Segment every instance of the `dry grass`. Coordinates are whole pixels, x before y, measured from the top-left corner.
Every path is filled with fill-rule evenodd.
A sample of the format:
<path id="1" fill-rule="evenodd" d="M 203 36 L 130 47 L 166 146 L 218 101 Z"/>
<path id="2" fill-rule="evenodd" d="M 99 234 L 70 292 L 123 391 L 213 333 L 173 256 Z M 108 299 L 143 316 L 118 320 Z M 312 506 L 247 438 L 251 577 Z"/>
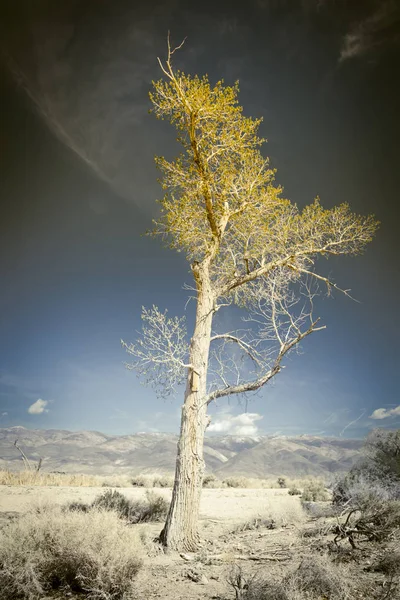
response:
<path id="1" fill-rule="evenodd" d="M 109 476 L 111 477 L 82 474 L 69 474 L 38 472 L 28 470 L 16 472 L 5 470 L 0 472 L 0 485 L 19 486 L 54 486 L 77 487 L 130 487 L 130 478 L 123 476 Z"/>
<path id="2" fill-rule="evenodd" d="M 142 564 L 143 547 L 137 531 L 119 519 L 116 513 L 92 509 L 89 513 L 75 512 L 63 512 L 60 507 L 43 506 L 30 512 L 9 524 L 0 531 L 0 587 L 2 591 L 2 600 L 38 600 L 56 590 L 67 594 L 71 592 L 80 593 L 92 600 L 123 600 L 133 589 L 133 581 Z"/>
<path id="3" fill-rule="evenodd" d="M 261 573 L 247 579 L 242 570 L 236 567 L 231 573 L 227 582 L 235 589 L 237 600 L 346 600 L 350 598 L 347 580 L 348 574 L 345 567 L 335 565 L 326 557 L 321 557 L 317 555 L 313 555 L 302 560 L 298 568 L 288 574 L 280 581 L 272 581 Z"/>
<path id="4" fill-rule="evenodd" d="M 132 476 L 126 475 L 105 476 L 82 474 L 66 474 L 41 471 L 37 472 L 28 470 L 17 472 L 6 470 L 0 470 L 0 485 L 21 486 L 37 486 L 96 487 L 138 487 L 151 488 L 155 487 L 166 488 L 173 488 L 174 477 L 170 474 L 149 473 Z M 231 488 L 254 489 L 282 489 L 281 481 L 283 477 L 262 479 L 243 477 L 229 477 L 222 480 L 213 474 L 207 474 L 202 487 L 216 489 Z M 285 478 L 285 487 L 290 488 L 300 488 L 299 493 L 306 487 L 321 486 L 320 481 L 312 478 L 300 479 Z"/>
<path id="5" fill-rule="evenodd" d="M 264 528 L 273 529 L 290 525 L 301 525 L 305 523 L 306 516 L 303 510 L 299 498 L 288 496 L 279 496 L 279 501 L 272 499 L 266 499 L 264 510 L 258 514 L 237 524 L 234 530 L 235 533 L 242 531 Z"/>
<path id="6" fill-rule="evenodd" d="M 168 475 L 152 474 L 140 474 L 130 478 L 130 484 L 135 487 L 156 488 L 172 488 L 173 486 L 174 480 L 173 476 Z"/>
<path id="7" fill-rule="evenodd" d="M 320 479 L 309 477 L 301 479 L 294 479 L 283 477 L 271 478 L 261 479 L 263 478 L 236 477 L 232 476 L 221 481 L 216 478 L 211 484 L 204 487 L 214 487 L 212 488 L 227 487 L 236 488 L 259 489 L 273 489 L 294 488 L 299 489 L 299 495 L 306 487 L 319 487 L 323 485 Z"/>

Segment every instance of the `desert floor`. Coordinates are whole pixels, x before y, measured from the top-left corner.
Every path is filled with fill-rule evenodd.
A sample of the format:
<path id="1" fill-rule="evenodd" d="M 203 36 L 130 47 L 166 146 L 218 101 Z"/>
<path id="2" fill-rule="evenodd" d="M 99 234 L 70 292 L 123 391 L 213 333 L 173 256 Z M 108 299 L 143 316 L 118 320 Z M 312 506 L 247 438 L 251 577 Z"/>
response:
<path id="1" fill-rule="evenodd" d="M 304 513 L 298 497 L 288 495 L 287 490 L 265 489 L 204 489 L 202 494 L 200 523 L 203 542 L 201 550 L 192 554 L 164 553 L 152 541 L 162 527 L 161 522 L 132 526 L 144 528 L 145 536 L 149 541 L 147 558 L 137 580 L 136 600 L 159 598 L 174 600 L 218 599 L 227 600 L 235 598 L 235 592 L 227 580 L 234 569 L 242 568 L 247 578 L 256 573 L 273 580 L 280 580 L 287 571 L 296 568 L 303 557 L 312 553 L 324 554 L 333 536 L 325 534 L 330 520 L 312 518 Z M 0 486 L 0 527 L 23 512 L 39 504 L 48 503 L 64 504 L 75 501 L 89 502 L 103 492 L 105 488 Z M 145 493 L 144 488 L 124 488 L 119 490 L 129 498 L 141 498 Z M 352 561 L 348 566 L 352 578 L 357 581 L 362 570 L 359 561 Z M 272 529 L 256 520 L 261 519 L 274 520 L 275 524 Z M 170 490 L 156 488 L 157 492 L 169 498 Z M 317 524 L 320 535 L 307 535 L 307 530 L 315 529 Z M 355 589 L 354 598 L 366 598 L 365 591 L 359 595 Z M 362 579 L 371 576 L 363 574 Z"/>

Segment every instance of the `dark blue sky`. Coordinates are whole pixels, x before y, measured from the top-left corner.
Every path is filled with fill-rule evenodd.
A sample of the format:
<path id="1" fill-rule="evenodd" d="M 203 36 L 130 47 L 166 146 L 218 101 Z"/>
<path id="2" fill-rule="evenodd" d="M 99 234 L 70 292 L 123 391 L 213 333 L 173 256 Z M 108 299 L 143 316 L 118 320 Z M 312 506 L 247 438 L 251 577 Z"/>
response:
<path id="1" fill-rule="evenodd" d="M 202 3 L 195 7 L 179 1 L 147 2 L 133 9 L 128 1 L 37 3 L 18 1 L 2 15 L 4 62 L 1 75 L 1 170 L 0 427 L 19 425 L 42 428 L 95 429 L 114 434 L 138 431 L 178 431 L 181 399 L 157 400 L 153 391 L 140 385 L 134 374 L 125 370 L 120 340 L 134 341 L 142 307 L 155 303 L 172 314 L 183 315 L 188 294 L 181 287 L 192 280 L 185 259 L 143 235 L 157 211 L 155 199 L 161 195 L 152 156 L 177 153 L 174 132 L 147 114 L 150 80 L 160 77 L 156 57 L 164 54 L 168 28 L 177 42 L 187 35 L 185 47 L 177 59 L 178 66 L 191 73 L 208 73 L 212 81 L 223 77 L 227 84 L 240 79 L 240 99 L 247 115 L 265 117 L 261 133 L 270 140 L 265 149 L 288 198 L 302 206 L 318 195 L 327 207 L 346 200 L 358 213 L 374 212 L 383 225 L 364 256 L 325 263 L 321 266 L 344 288 L 350 288 L 361 304 L 339 296 L 322 301 L 320 315 L 328 329 L 305 340 L 301 355 L 292 355 L 275 381 L 250 400 L 248 410 L 254 417 L 234 419 L 245 411 L 234 398 L 211 407 L 215 429 L 223 432 L 308 433 L 361 436 L 374 426 L 397 427 L 400 422 L 398 383 L 399 291 L 398 238 L 400 174 L 398 166 L 400 129 L 398 113 L 400 94 L 396 86 L 400 64 L 400 17 L 397 2 L 364 2 L 361 9 L 351 2 L 251 1 L 244 4 Z"/>

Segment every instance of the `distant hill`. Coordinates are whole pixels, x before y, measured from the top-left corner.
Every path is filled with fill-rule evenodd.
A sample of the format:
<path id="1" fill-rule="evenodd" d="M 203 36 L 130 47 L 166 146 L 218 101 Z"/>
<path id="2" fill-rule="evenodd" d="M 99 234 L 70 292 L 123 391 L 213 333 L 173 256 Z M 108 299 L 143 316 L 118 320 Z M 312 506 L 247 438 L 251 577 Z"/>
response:
<path id="1" fill-rule="evenodd" d="M 96 431 L 34 430 L 22 427 L 0 428 L 0 469 L 20 470 L 24 467 L 20 455 L 13 444 L 16 439 L 28 458 L 33 461 L 43 458 L 42 470 L 105 475 L 116 474 L 136 474 L 150 472 L 173 473 L 175 464 L 177 435 L 163 433 L 139 433 L 122 436 L 110 436 Z M 241 476 L 261 478 L 285 475 L 289 477 L 314 476 L 326 476 L 349 469 L 359 457 L 363 441 L 351 439 L 305 436 L 277 437 L 259 436 L 255 437 L 221 436 L 206 437 L 204 449 L 207 471 L 215 473 L 220 479 L 229 476 Z"/>

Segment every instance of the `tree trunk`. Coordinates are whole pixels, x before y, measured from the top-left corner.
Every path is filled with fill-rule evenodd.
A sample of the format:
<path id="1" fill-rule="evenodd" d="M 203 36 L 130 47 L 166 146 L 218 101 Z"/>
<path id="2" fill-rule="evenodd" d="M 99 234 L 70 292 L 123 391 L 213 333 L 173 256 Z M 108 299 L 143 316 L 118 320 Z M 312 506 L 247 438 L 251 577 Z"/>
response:
<path id="1" fill-rule="evenodd" d="M 165 524 L 159 538 L 161 543 L 171 549 L 182 551 L 194 551 L 199 547 L 200 541 L 198 525 L 202 484 L 205 466 L 203 455 L 204 434 L 207 424 L 207 407 L 205 403 L 207 372 L 214 299 L 207 272 L 198 265 L 194 271 L 198 292 L 195 330 L 191 341 L 190 354 L 190 363 L 193 367 L 188 370 L 188 375 L 184 403 L 182 407 L 180 434 L 178 444 L 174 486 L 171 503 Z"/>

